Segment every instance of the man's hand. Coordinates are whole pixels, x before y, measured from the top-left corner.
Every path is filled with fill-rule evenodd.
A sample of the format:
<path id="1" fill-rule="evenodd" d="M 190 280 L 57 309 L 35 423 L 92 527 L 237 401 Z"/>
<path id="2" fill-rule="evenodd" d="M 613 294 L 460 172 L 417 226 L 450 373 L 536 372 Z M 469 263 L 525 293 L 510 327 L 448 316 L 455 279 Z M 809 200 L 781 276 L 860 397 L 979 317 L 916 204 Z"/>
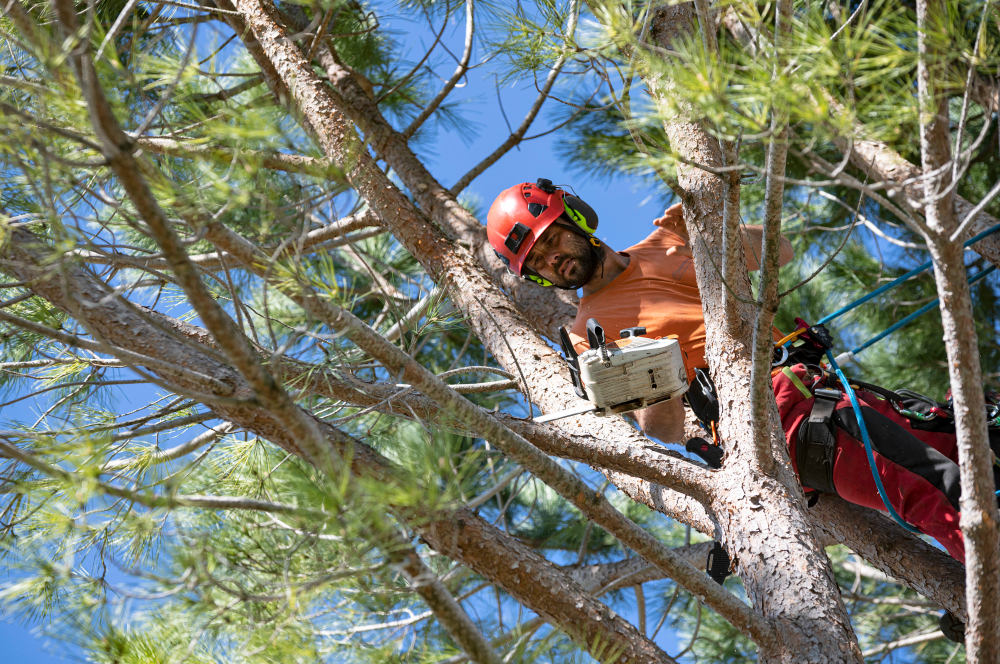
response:
<path id="1" fill-rule="evenodd" d="M 689 244 L 689 237 L 684 223 L 682 205 L 678 203 L 665 210 L 662 216 L 654 220 L 653 224 L 675 234 L 683 239 L 685 245 Z"/>
<path id="2" fill-rule="evenodd" d="M 654 220 L 655 225 L 677 235 L 683 239 L 685 245 L 672 247 L 666 251 L 668 256 L 676 254 L 691 257 L 690 240 L 684 223 L 682 205 L 678 203 L 666 210 L 662 216 Z M 740 230 L 743 240 L 748 270 L 759 270 L 758 259 L 762 250 L 763 228 L 758 225 L 750 225 L 740 224 Z M 779 250 L 779 265 L 783 266 L 792 260 L 794 256 L 793 249 L 788 239 L 782 235 Z"/>

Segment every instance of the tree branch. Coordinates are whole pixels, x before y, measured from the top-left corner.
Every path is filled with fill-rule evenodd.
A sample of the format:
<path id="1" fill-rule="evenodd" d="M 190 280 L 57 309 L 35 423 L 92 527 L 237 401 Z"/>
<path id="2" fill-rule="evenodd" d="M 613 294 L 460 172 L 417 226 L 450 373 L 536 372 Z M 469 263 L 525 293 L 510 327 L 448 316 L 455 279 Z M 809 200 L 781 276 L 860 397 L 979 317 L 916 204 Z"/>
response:
<path id="1" fill-rule="evenodd" d="M 949 116 L 949 99 L 942 87 L 947 86 L 945 56 L 950 50 L 946 25 L 948 9 L 942 0 L 916 0 L 919 57 L 917 74 L 921 156 L 923 171 L 923 198 L 927 229 L 925 235 L 934 264 L 954 408 L 961 484 L 960 521 L 965 545 L 967 621 L 965 636 L 967 661 L 975 663 L 1000 661 L 1000 615 L 995 608 L 1000 605 L 1000 522 L 992 470 L 993 455 L 990 449 L 975 321 L 961 242 L 951 239 L 958 225 L 953 205 Z"/>
<path id="2" fill-rule="evenodd" d="M 423 561 L 413 547 L 406 546 L 395 549 L 389 556 L 403 573 L 410 585 L 421 597 L 448 633 L 473 661 L 479 664 L 501 664 L 501 660 L 491 645 L 485 638 L 469 617 L 465 611 L 443 584 L 440 579 Z"/>
<path id="3" fill-rule="evenodd" d="M 499 147 L 460 178 L 448 191 L 452 196 L 456 196 L 462 191 L 478 176 L 514 147 L 519 144 L 530 127 L 548 96 L 567 59 L 567 54 L 562 54 L 550 70 L 540 91 L 521 124 Z M 570 12 L 569 23 L 566 30 L 566 46 L 568 50 L 574 37 L 578 16 L 578 0 L 573 0 L 570 4 Z"/>
<path id="4" fill-rule="evenodd" d="M 474 0 L 466 0 L 466 26 L 464 48 L 462 57 L 455 71 L 452 76 L 434 98 L 426 105 L 422 111 L 406 128 L 402 133 L 403 138 L 409 140 L 423 124 L 434 112 L 466 73 L 472 53 L 474 33 Z"/>
<path id="5" fill-rule="evenodd" d="M 136 466 L 139 460 L 142 464 L 155 465 L 178 459 L 200 448 L 213 443 L 235 428 L 232 423 L 225 422 L 200 434 L 189 441 L 165 450 L 157 450 L 147 457 L 139 459 L 135 458 L 113 460 L 103 464 L 101 471 L 107 473 L 113 473 L 126 468 Z M 140 435 L 141 429 L 133 432 L 127 432 L 114 437 L 122 436 L 129 438 Z"/>
<path id="6" fill-rule="evenodd" d="M 762 422 L 767 420 L 769 407 L 774 403 L 771 376 L 774 348 L 773 321 L 779 305 L 778 291 L 780 262 L 781 222 L 788 147 L 788 105 L 780 100 L 772 100 L 770 135 L 767 157 L 767 175 L 765 187 L 762 254 L 760 264 L 760 281 L 752 342 L 750 408 L 755 421 Z M 779 77 L 783 76 L 787 60 L 785 49 L 791 35 L 792 0 L 778 0 L 776 8 L 777 39 L 771 79 L 777 87 Z M 785 446 L 784 434 L 778 435 L 769 427 L 758 426 L 753 428 L 754 458 L 764 474 L 769 475 L 774 472 L 774 450 Z"/>
<path id="7" fill-rule="evenodd" d="M 285 172 L 312 176 L 336 182 L 342 182 L 342 170 L 328 161 L 298 155 L 255 150 L 226 148 L 207 143 L 198 143 L 160 137 L 142 136 L 135 139 L 135 144 L 145 152 L 187 159 L 205 159 L 218 163 L 228 165 L 235 161 L 256 167 Z"/>

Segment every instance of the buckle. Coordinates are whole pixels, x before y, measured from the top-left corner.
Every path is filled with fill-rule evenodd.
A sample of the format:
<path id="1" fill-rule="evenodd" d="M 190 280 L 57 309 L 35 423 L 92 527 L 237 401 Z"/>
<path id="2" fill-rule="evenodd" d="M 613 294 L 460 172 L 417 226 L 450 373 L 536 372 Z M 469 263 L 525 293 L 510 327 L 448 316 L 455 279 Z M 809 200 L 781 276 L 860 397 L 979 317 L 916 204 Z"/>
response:
<path id="1" fill-rule="evenodd" d="M 835 401 L 839 401 L 841 394 L 839 390 L 824 388 L 818 388 L 814 391 L 814 395 L 817 399 L 821 399 Z"/>

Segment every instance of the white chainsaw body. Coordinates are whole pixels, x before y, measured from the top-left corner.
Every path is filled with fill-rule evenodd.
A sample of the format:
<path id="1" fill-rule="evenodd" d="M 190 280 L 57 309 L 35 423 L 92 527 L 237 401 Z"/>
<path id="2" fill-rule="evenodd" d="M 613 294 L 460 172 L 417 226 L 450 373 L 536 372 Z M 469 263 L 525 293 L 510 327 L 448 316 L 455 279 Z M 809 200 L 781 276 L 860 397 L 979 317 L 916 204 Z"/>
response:
<path id="1" fill-rule="evenodd" d="M 604 416 L 633 411 L 683 395 L 690 388 L 679 342 L 673 338 L 651 339 L 639 336 L 606 343 L 605 349 L 592 348 L 579 355 L 580 378 L 588 399 L 595 405 L 597 415 Z"/>

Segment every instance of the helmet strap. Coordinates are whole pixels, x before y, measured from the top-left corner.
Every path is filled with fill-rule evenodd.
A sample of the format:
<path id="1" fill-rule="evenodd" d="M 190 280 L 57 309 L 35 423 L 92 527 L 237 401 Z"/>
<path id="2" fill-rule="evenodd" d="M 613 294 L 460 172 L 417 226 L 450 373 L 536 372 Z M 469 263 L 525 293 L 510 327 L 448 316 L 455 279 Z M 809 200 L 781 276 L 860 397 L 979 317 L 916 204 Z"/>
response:
<path id="1" fill-rule="evenodd" d="M 604 257 L 603 244 L 598 240 L 592 236 L 590 238 L 591 252 L 600 263 L 601 269 L 601 278 L 604 279 Z"/>

